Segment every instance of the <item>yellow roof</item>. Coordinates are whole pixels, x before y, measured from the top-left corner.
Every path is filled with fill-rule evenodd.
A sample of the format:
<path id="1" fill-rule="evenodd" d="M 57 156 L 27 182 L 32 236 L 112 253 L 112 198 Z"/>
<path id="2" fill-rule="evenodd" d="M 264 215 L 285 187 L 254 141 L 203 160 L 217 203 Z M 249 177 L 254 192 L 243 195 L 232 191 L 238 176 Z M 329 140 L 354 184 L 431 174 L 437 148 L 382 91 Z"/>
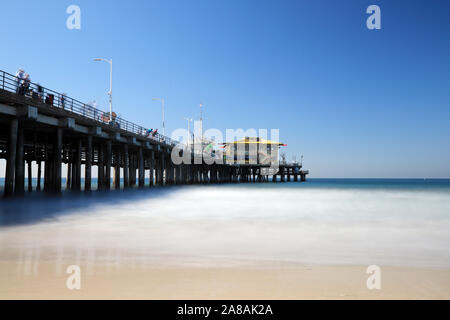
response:
<path id="1" fill-rule="evenodd" d="M 236 144 L 258 144 L 273 145 L 286 146 L 286 145 L 280 142 L 273 141 L 260 138 L 249 138 L 247 137 L 233 142 L 229 142 L 223 143 L 223 145 Z"/>

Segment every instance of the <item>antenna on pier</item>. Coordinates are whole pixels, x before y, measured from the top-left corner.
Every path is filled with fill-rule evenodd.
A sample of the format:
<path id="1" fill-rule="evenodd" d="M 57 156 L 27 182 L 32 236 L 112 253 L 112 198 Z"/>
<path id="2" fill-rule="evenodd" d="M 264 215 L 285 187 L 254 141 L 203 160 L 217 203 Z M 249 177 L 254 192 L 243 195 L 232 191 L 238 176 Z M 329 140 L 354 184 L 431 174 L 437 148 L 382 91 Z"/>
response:
<path id="1" fill-rule="evenodd" d="M 183 117 L 183 119 L 187 121 L 188 134 L 188 138 L 187 145 L 189 148 L 191 138 L 190 123 L 194 120 L 191 118 Z M 194 135 L 192 132 L 192 137 L 193 139 Z"/>
<path id="2" fill-rule="evenodd" d="M 202 112 L 203 104 L 201 103 L 199 104 L 200 110 L 200 141 L 203 141 L 203 119 Z"/>

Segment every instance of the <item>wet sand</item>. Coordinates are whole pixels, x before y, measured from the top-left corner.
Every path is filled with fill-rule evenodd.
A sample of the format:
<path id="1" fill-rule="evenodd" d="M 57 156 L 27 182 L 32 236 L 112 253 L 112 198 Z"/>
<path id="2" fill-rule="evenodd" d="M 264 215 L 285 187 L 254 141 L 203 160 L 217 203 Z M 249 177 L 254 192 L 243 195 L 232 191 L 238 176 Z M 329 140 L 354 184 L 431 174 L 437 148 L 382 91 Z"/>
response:
<path id="1" fill-rule="evenodd" d="M 367 186 L 339 187 L 340 182 L 322 185 L 319 181 L 317 187 L 307 184 L 288 184 L 284 187 L 269 184 L 225 187 L 221 186 L 146 190 L 52 199 L 17 200 L 0 205 L 0 299 L 450 299 L 450 253 L 448 249 L 450 222 L 450 185 L 426 191 L 417 188 L 417 182 L 398 190 L 388 183 L 380 186 L 372 182 Z M 381 290 L 367 290 L 367 266 L 373 264 L 381 266 Z M 66 286 L 68 265 L 79 265 L 81 269 L 81 290 L 69 290 Z"/>
<path id="2" fill-rule="evenodd" d="M 25 269 L 14 262 L 0 262 L 0 299 L 450 299 L 450 270 L 403 267 L 381 267 L 381 290 L 367 290 L 366 282 L 369 275 L 365 273 L 367 266 L 284 266 L 257 268 L 234 268 L 172 267 L 167 268 L 122 266 L 118 268 L 111 268 L 98 264 L 94 266 L 81 266 L 81 290 L 69 290 L 66 286 L 67 279 L 70 275 L 65 273 L 67 266 L 63 265 L 56 273 L 55 264 L 47 262 L 29 266 Z"/>

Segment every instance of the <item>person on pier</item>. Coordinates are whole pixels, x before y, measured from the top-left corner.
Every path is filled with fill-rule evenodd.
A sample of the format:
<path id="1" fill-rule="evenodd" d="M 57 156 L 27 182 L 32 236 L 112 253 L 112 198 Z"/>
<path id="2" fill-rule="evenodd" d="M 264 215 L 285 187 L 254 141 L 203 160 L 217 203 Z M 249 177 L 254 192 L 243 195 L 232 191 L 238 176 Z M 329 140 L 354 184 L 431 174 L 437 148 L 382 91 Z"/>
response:
<path id="1" fill-rule="evenodd" d="M 153 129 L 148 129 L 146 132 L 145 137 L 149 137 L 150 133 L 151 135 L 153 131 Z"/>
<path id="2" fill-rule="evenodd" d="M 62 109 L 65 109 L 65 102 L 67 94 L 65 93 L 64 92 L 61 96 L 60 100 L 60 104 Z"/>
<path id="3" fill-rule="evenodd" d="M 44 98 L 44 90 L 42 86 L 38 83 L 37 86 L 37 91 L 39 100 L 42 102 Z"/>
<path id="4" fill-rule="evenodd" d="M 21 68 L 19 68 L 18 73 L 17 71 L 15 78 L 16 76 L 16 94 L 19 94 L 21 89 L 21 85 L 24 78 L 24 70 Z"/>
<path id="5" fill-rule="evenodd" d="M 28 92 L 30 88 L 30 82 L 31 82 L 29 74 L 25 74 L 23 78 L 21 86 L 19 90 L 19 94 L 22 95 L 26 95 Z"/>

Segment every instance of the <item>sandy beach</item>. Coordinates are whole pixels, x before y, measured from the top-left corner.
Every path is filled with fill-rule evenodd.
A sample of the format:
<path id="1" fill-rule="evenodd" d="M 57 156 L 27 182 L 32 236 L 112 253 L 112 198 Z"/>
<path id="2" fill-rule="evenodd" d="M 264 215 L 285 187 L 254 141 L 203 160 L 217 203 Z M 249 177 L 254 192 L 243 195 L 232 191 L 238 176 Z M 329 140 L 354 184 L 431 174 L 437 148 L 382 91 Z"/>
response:
<path id="1" fill-rule="evenodd" d="M 291 184 L 284 188 L 269 185 L 250 187 L 175 188 L 171 190 L 113 193 L 107 196 L 75 197 L 47 200 L 14 201 L 2 207 L 2 226 L 0 230 L 0 299 L 450 299 L 449 213 L 450 201 L 449 193 L 437 188 L 429 191 L 401 189 L 388 192 L 359 188 L 325 188 L 318 182 L 320 188 L 305 188 L 298 184 Z M 367 289 L 367 268 L 370 264 L 381 267 L 381 290 Z M 70 290 L 65 286 L 69 275 L 65 272 L 70 265 L 80 266 L 81 290 Z M 212 210 L 216 203 L 233 210 Z M 232 206 L 236 200 L 239 206 Z"/>
<path id="2" fill-rule="evenodd" d="M 450 269 L 432 269 L 401 267 L 381 267 L 381 290 L 369 290 L 366 286 L 367 275 L 365 266 L 312 266 L 252 268 L 147 268 L 122 266 L 118 269 L 109 269 L 105 266 L 97 265 L 88 272 L 84 272 L 88 266 L 81 266 L 81 288 L 77 290 L 69 290 L 66 286 L 67 279 L 70 275 L 65 273 L 65 265 L 62 272 L 55 273 L 55 264 L 47 262 L 32 266 L 29 272 L 18 272 L 17 262 L 0 262 L 0 299 L 450 299 Z"/>

